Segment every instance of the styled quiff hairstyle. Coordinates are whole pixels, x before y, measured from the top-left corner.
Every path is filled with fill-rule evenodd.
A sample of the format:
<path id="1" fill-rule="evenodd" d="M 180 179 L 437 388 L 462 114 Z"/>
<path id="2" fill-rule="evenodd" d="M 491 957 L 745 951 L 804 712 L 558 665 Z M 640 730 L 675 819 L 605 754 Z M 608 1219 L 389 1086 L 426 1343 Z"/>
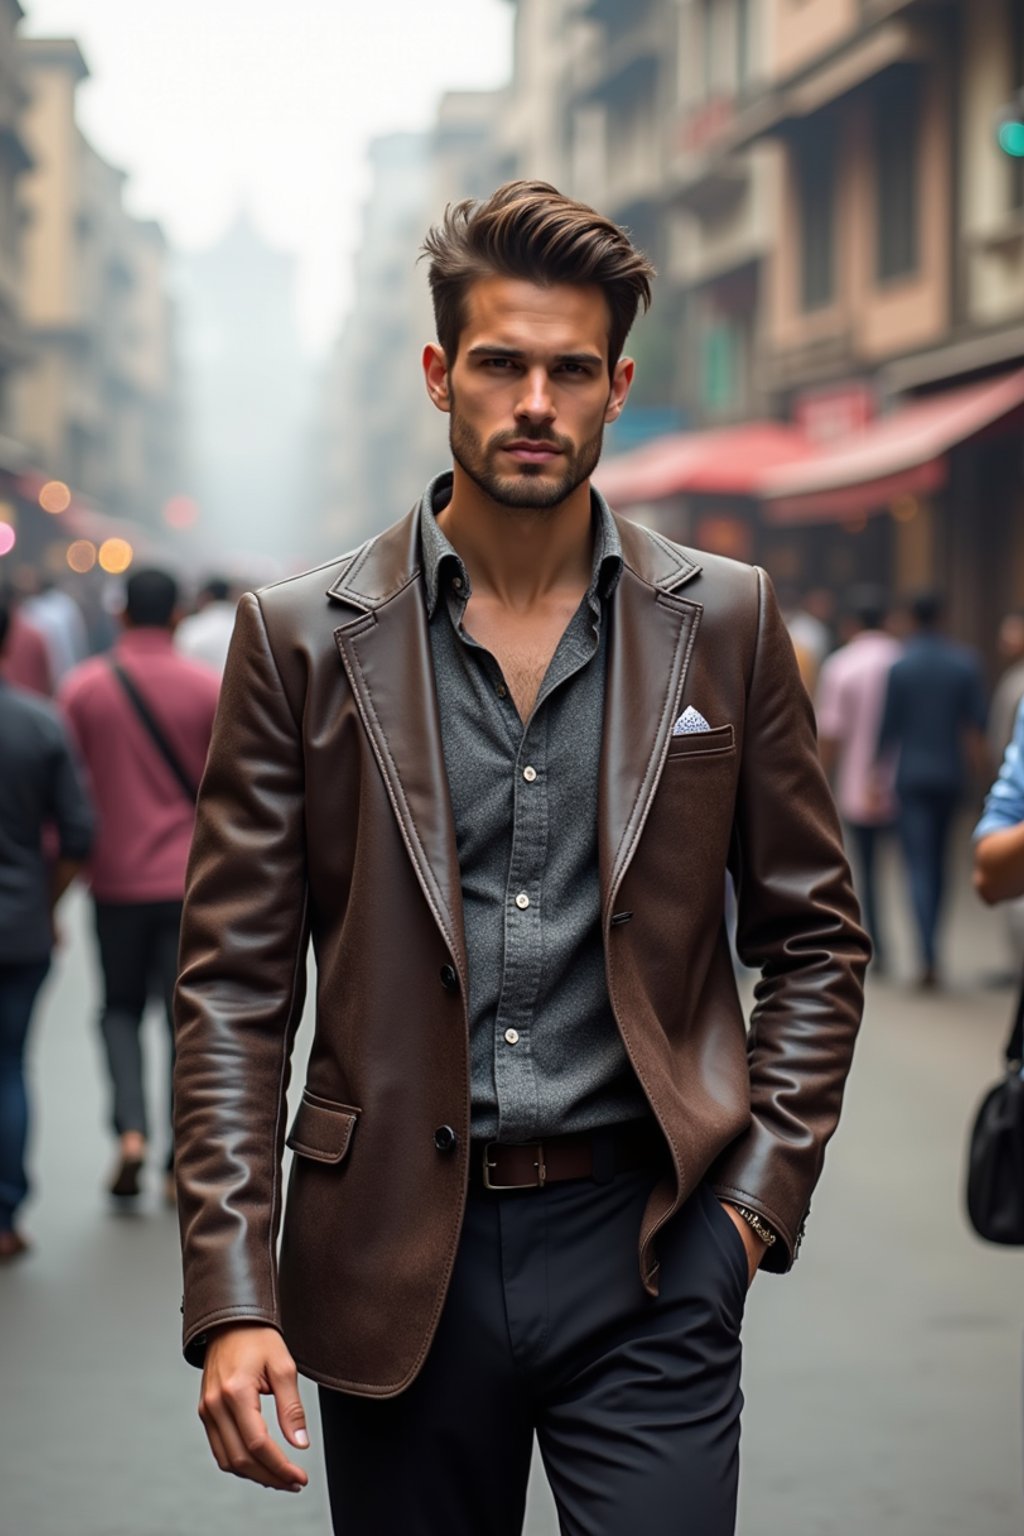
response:
<path id="1" fill-rule="evenodd" d="M 485 201 L 469 199 L 447 206 L 442 221 L 429 230 L 421 251 L 429 260 L 428 274 L 438 340 L 450 365 L 454 362 L 465 321 L 465 298 L 470 285 L 481 278 L 498 276 L 521 279 L 542 287 L 561 284 L 600 286 L 609 305 L 609 373 L 614 369 L 640 306 L 649 309 L 654 268 L 648 258 L 632 244 L 625 230 L 589 207 L 562 194 L 547 182 L 519 180 L 503 184 Z"/>

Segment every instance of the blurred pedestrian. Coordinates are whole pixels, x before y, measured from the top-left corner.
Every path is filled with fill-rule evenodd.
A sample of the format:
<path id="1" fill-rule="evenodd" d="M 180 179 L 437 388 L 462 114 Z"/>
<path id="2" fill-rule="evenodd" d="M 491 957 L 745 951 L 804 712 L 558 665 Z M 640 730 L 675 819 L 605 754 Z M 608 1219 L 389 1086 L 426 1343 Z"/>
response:
<path id="1" fill-rule="evenodd" d="M 826 771 L 834 781 L 838 807 L 846 825 L 853 851 L 858 890 L 877 968 L 884 969 L 886 961 L 885 935 L 877 904 L 876 858 L 880 842 L 893 830 L 897 816 L 893 765 L 877 770 L 875 756 L 890 670 L 902 652 L 902 645 L 886 629 L 887 603 L 880 588 L 861 587 L 850 593 L 850 640 L 825 660 L 820 675 L 816 698 L 820 750 Z"/>
<path id="2" fill-rule="evenodd" d="M 237 601 L 229 582 L 224 577 L 210 577 L 197 593 L 197 610 L 180 621 L 175 636 L 176 646 L 182 654 L 207 664 L 219 673 L 223 672 L 234 627 Z"/>
<path id="3" fill-rule="evenodd" d="M 782 587 L 779 594 L 780 609 L 796 655 L 800 674 L 809 695 L 814 696 L 821 667 L 833 644 L 832 632 L 822 613 L 828 606 L 828 595 L 820 589 L 802 596 L 792 587 Z"/>
<path id="4" fill-rule="evenodd" d="M 1000 764 L 1012 736 L 1018 707 L 1024 695 L 1024 613 L 1014 612 L 1004 616 L 999 626 L 997 641 L 997 652 L 1004 666 L 993 692 L 988 724 L 988 739 L 990 758 L 993 765 Z"/>
<path id="5" fill-rule="evenodd" d="M 974 886 L 981 898 L 989 905 L 1015 900 L 1024 896 L 1024 701 L 1018 707 L 1011 739 L 1005 750 L 996 779 L 989 790 L 981 817 L 975 829 Z"/>
<path id="6" fill-rule="evenodd" d="M 859 1022 L 867 950 L 808 706 L 771 587 L 761 571 L 676 545 L 614 514 L 591 486 L 605 428 L 623 410 L 635 366 L 621 349 L 653 271 L 619 226 L 543 183 L 519 182 L 450 209 L 426 241 L 439 341 L 423 351 L 424 386 L 449 421 L 454 470 L 436 476 L 413 511 L 353 555 L 242 599 L 195 833 L 177 994 L 176 1145 L 184 1260 L 186 1358 L 204 1367 L 200 1411 L 219 1466 L 267 1486 L 296 1492 L 307 1479 L 291 1448 L 308 1446 L 295 1364 L 318 1382 L 334 1529 L 355 1536 L 432 1530 L 463 1536 L 519 1531 L 536 1431 L 565 1531 L 731 1536 L 737 1500 L 742 1308 L 758 1268 L 789 1269 L 840 1104 Z M 310 928 L 318 967 L 316 1027 L 306 1088 L 287 1142 L 295 1152 L 278 1267 L 283 1112 Z M 749 1044 L 723 928 L 726 861 L 737 873 L 739 955 L 761 973 Z M 288 1453 L 266 1431 L 259 1401 L 273 1391 Z"/>
<path id="7" fill-rule="evenodd" d="M 112 652 L 85 662 L 68 676 L 59 696 L 87 768 L 99 815 L 98 834 L 89 870 L 104 991 L 101 1025 L 112 1092 L 112 1123 L 119 1140 L 119 1162 L 109 1189 L 119 1198 L 137 1195 L 150 1134 L 143 1085 L 141 1025 L 151 985 L 163 999 L 169 1030 L 186 862 L 193 828 L 195 799 L 205 762 L 219 691 L 219 678 L 210 668 L 179 655 L 172 644 L 179 595 L 175 578 L 159 569 L 141 569 L 128 578 L 122 635 Z"/>
<path id="8" fill-rule="evenodd" d="M 953 822 L 973 776 L 980 779 L 986 772 L 986 701 L 980 661 L 974 652 L 946 637 L 940 629 L 944 605 L 936 592 L 921 592 L 909 604 L 911 631 L 902 657 L 895 662 L 889 676 L 877 751 L 879 784 L 890 773 L 889 759 L 894 760 L 899 830 L 920 950 L 920 986 L 930 989 L 938 983 L 938 936 L 944 902 L 948 845 Z"/>
<path id="9" fill-rule="evenodd" d="M 23 1066 L 25 1045 L 37 996 L 48 972 L 54 940 L 54 911 L 90 850 L 94 822 L 65 727 L 55 707 L 0 680 L 0 1261 L 7 1261 L 27 1251 L 28 1241 L 16 1225 L 17 1213 L 29 1190 L 25 1161 L 30 1108 Z M 10 637 L 10 601 L 0 596 L 0 659 Z M 49 863 L 43 844 L 46 827 L 55 828 L 57 863 Z"/>
<path id="10" fill-rule="evenodd" d="M 1024 695 L 1024 613 L 1017 611 L 1006 614 L 998 627 L 997 649 L 1003 668 L 993 694 L 988 723 L 988 742 L 990 762 L 994 765 L 1001 764 L 1012 737 L 1018 707 Z M 1012 976 L 1015 980 L 1024 962 L 1024 899 L 1001 901 L 1001 912 Z"/>
<path id="11" fill-rule="evenodd" d="M 11 598 L 6 598 L 9 621 L 7 640 L 0 662 L 0 676 L 7 682 L 46 698 L 52 697 L 54 690 L 53 672 L 48 645 L 41 631 L 24 616 L 20 605 Z"/>
<path id="12" fill-rule="evenodd" d="M 43 636 L 48 648 L 53 684 L 57 686 L 73 667 L 88 655 L 88 635 L 81 609 L 72 596 L 49 577 L 41 577 L 35 572 L 26 576 L 31 591 L 22 604 L 23 615 Z"/>

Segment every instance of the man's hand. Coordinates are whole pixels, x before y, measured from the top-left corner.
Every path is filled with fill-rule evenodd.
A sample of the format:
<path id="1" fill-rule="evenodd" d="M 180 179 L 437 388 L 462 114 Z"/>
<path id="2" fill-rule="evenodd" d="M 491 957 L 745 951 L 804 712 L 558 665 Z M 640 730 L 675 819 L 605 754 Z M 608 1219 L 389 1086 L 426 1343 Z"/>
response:
<path id="1" fill-rule="evenodd" d="M 306 1472 L 289 1459 L 270 1436 L 261 1412 L 260 1395 L 274 1395 L 281 1430 L 292 1445 L 304 1450 L 309 1444 L 294 1362 L 278 1330 L 268 1325 L 246 1323 L 219 1327 L 207 1344 L 199 1410 L 214 1457 L 221 1469 L 270 1488 L 299 1493 L 309 1480 Z"/>
<path id="2" fill-rule="evenodd" d="M 721 1201 L 723 1208 L 735 1225 L 743 1241 L 747 1256 L 749 1269 L 748 1286 L 752 1284 L 767 1247 L 764 1242 L 751 1227 L 727 1201 Z"/>

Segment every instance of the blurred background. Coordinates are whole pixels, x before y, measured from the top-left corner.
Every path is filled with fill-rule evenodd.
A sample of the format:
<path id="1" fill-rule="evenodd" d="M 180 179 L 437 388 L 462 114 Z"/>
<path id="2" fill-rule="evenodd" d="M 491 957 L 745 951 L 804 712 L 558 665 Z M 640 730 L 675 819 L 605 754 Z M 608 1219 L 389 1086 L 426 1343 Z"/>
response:
<path id="1" fill-rule="evenodd" d="M 915 991 L 916 941 L 895 846 L 879 855 L 887 970 L 875 969 L 845 1116 L 794 1279 L 756 1283 L 748 1312 L 741 1528 L 746 1536 L 1018 1536 L 1022 1528 L 1020 1251 L 985 1248 L 968 1234 L 960 1206 L 966 1126 L 996 1074 L 1024 941 L 970 891 L 970 831 L 1024 689 L 1024 12 L 1023 0 L 440 0 L 436 3 L 237 0 L 0 0 L 0 579 L 49 643 L 36 688 L 50 693 L 72 665 L 114 641 L 125 573 L 153 562 L 179 573 L 189 598 L 216 572 L 229 627 L 237 590 L 331 558 L 401 516 L 447 459 L 446 422 L 426 401 L 417 359 L 434 330 L 418 243 L 447 201 L 483 195 L 508 177 L 546 178 L 624 223 L 659 267 L 654 307 L 629 342 L 639 370 L 627 413 L 609 434 L 597 481 L 618 509 L 688 543 L 767 565 L 809 645 L 809 688 L 859 585 L 869 579 L 893 601 L 926 586 L 945 592 L 949 632 L 973 649 L 986 685 L 1015 668 L 988 764 L 966 793 L 952 855 L 941 991 Z M 76 890 L 61 910 L 62 943 L 29 1066 L 36 1103 L 30 1262 L 5 1268 L 0 1302 L 6 1405 L 0 1442 L 0 1536 L 169 1536 L 200 1530 L 317 1534 L 328 1527 L 315 1431 L 310 1494 L 289 1508 L 216 1472 L 193 1414 L 199 1378 L 179 1363 L 177 1222 L 150 1178 L 132 1214 L 110 1212 L 89 904 Z M 528 1536 L 554 1536 L 555 1514 L 540 1474 L 531 1489 Z M 151 1102 L 163 1101 L 167 1062 L 157 1009 L 147 1059 Z"/>
<path id="2" fill-rule="evenodd" d="M 765 563 L 780 583 L 837 591 L 869 575 L 893 592 L 933 583 L 950 590 L 953 628 L 994 660 L 998 619 L 1024 592 L 1024 6 L 1009 0 L 460 0 L 425 13 L 395 0 L 369 16 L 302 0 L 283 19 L 272 6 L 150 7 L 68 0 L 0 3 L 0 535 L 4 565 L 71 580 L 76 594 L 140 554 L 256 580 L 335 554 L 400 516 L 447 455 L 443 423 L 424 399 L 416 354 L 433 329 L 418 241 L 444 204 L 516 176 L 545 177 L 625 223 L 659 266 L 655 308 L 631 341 L 640 366 L 631 408 L 610 437 L 601 483 L 617 506 L 689 542 Z"/>

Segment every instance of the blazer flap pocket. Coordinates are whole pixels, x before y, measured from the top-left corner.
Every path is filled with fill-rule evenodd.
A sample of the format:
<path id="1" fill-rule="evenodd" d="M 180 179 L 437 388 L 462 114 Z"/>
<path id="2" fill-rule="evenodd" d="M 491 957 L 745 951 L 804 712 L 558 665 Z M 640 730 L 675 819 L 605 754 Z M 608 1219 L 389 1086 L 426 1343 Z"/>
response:
<path id="1" fill-rule="evenodd" d="M 340 1163 L 348 1151 L 353 1133 L 360 1111 L 354 1107 L 331 1104 L 326 1101 L 315 1101 L 304 1094 L 286 1142 L 287 1146 L 295 1152 L 313 1160 L 329 1164 Z"/>
<path id="2" fill-rule="evenodd" d="M 669 757 L 685 756 L 727 751 L 731 750 L 735 744 L 734 726 L 730 723 L 711 730 L 681 734 L 671 738 L 669 748 Z"/>

